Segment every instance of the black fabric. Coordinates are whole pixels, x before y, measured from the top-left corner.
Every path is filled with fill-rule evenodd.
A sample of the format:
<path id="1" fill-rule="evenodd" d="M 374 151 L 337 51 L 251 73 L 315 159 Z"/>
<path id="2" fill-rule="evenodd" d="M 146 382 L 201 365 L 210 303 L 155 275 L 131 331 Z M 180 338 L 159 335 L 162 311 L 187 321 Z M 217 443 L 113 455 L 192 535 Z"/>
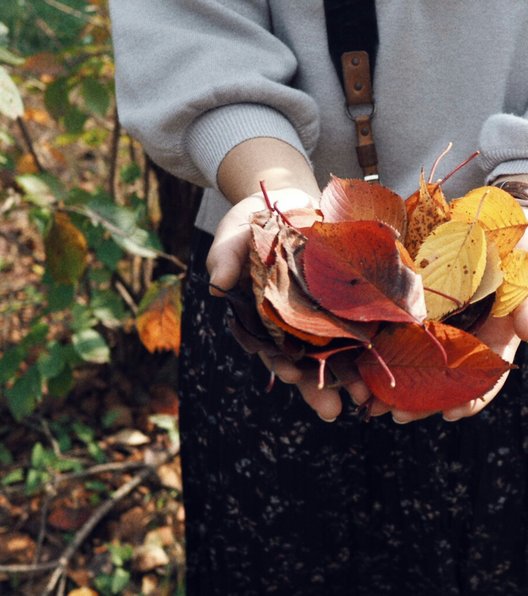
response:
<path id="1" fill-rule="evenodd" d="M 518 351 L 518 369 L 512 372 L 503 391 L 478 415 L 450 424 L 435 416 L 407 425 L 396 425 L 388 414 L 363 423 L 349 398 L 343 401 L 343 412 L 332 425 L 321 421 L 302 399 L 295 387 L 276 382 L 270 393 L 264 391 L 270 375 L 258 358 L 244 352 L 226 328 L 226 302 L 209 295 L 205 262 L 212 238 L 199 231 L 194 241 L 185 299 L 180 360 L 180 422 L 186 516 L 187 596 L 528 596 L 528 579 L 525 573 L 528 549 L 528 362 L 525 345 Z"/>
<path id="2" fill-rule="evenodd" d="M 344 52 L 365 50 L 369 55 L 371 74 L 373 79 L 378 43 L 378 31 L 375 4 L 375 0 L 324 0 L 329 50 L 337 72 L 342 83 L 341 56 Z"/>

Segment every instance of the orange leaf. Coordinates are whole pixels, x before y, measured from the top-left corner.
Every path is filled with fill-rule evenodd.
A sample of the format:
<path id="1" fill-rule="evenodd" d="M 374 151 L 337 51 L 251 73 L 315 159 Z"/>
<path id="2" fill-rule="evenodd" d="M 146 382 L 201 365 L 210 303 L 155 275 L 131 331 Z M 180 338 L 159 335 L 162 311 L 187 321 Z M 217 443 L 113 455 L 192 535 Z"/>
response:
<path id="1" fill-rule="evenodd" d="M 16 172 L 19 174 L 35 174 L 39 172 L 39 170 L 35 160 L 32 154 L 28 153 L 25 153 L 19 157 L 16 163 Z"/>
<path id="2" fill-rule="evenodd" d="M 140 304 L 139 311 L 136 321 L 136 326 L 141 341 L 148 351 L 153 352 L 157 350 L 172 350 L 179 354 L 181 335 L 181 281 L 173 276 L 165 276 L 152 284 Z"/>
<path id="3" fill-rule="evenodd" d="M 88 247 L 86 239 L 82 232 L 72 223 L 68 215 L 62 212 L 55 212 L 54 220 L 49 232 L 45 239 L 45 249 L 48 268 L 53 279 L 59 283 L 66 284 L 72 284 L 78 281 L 84 272 L 87 264 Z"/>
<path id="4" fill-rule="evenodd" d="M 439 411 L 455 407 L 479 397 L 492 388 L 498 380 L 511 366 L 474 336 L 454 327 L 439 323 L 427 322 L 427 329 L 443 347 L 447 360 L 440 349 L 423 327 L 413 324 L 391 325 L 371 340 L 378 357 L 371 351 L 367 350 L 356 360 L 360 374 L 375 396 L 388 405 L 408 411 L 419 412 Z M 393 386 L 385 367 L 390 371 L 394 380 Z"/>
<path id="5" fill-rule="evenodd" d="M 30 107 L 26 108 L 23 116 L 24 120 L 28 121 L 32 121 L 38 124 L 47 125 L 51 123 L 51 118 L 47 111 L 40 108 L 33 108 Z"/>
<path id="6" fill-rule="evenodd" d="M 332 175 L 330 182 L 322 192 L 320 207 L 325 222 L 330 223 L 349 221 L 379 221 L 395 229 L 402 238 L 405 234 L 406 222 L 406 214 L 405 203 L 401 197 L 389 189 L 379 184 L 371 184 L 359 179 L 342 179 Z"/>

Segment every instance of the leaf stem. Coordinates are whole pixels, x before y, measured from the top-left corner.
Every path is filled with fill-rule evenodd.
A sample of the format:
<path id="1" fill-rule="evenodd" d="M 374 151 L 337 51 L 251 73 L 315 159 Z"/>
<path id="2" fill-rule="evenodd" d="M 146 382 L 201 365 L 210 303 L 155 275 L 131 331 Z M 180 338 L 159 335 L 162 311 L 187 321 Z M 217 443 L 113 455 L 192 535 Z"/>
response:
<path id="1" fill-rule="evenodd" d="M 274 206 L 272 205 L 268 195 L 267 190 L 265 186 L 265 183 L 262 179 L 259 183 L 261 189 L 263 194 L 264 199 L 266 203 L 267 208 L 271 211 L 274 211 Z"/>
<path id="2" fill-rule="evenodd" d="M 456 173 L 461 169 L 464 167 L 474 159 L 481 153 L 478 150 L 473 153 L 453 170 L 442 179 L 438 182 L 438 186 L 443 184 Z"/>
<path id="3" fill-rule="evenodd" d="M 382 368 L 388 376 L 390 380 L 390 387 L 393 388 L 396 386 L 396 380 L 390 369 L 386 363 L 381 356 L 373 346 L 371 346 L 370 349 L 380 364 Z"/>
<path id="4" fill-rule="evenodd" d="M 438 156 L 433 164 L 430 174 L 428 182 L 430 184 L 432 184 L 434 175 L 438 165 L 439 165 L 440 161 L 444 158 L 451 149 L 454 143 L 450 142 L 449 141 L 448 145 L 444 151 Z"/>

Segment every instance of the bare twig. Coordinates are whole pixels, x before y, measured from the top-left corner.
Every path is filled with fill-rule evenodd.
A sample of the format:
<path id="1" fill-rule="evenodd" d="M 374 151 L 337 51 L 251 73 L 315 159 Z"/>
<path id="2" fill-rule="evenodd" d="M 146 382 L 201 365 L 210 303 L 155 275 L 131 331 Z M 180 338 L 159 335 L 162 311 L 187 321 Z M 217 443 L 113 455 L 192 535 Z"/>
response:
<path id="1" fill-rule="evenodd" d="M 45 3 L 54 8 L 62 12 L 83 20 L 89 20 L 89 16 L 74 8 L 62 3 L 57 0 L 44 0 Z"/>
<path id="2" fill-rule="evenodd" d="M 114 285 L 116 289 L 120 295 L 129 307 L 131 311 L 136 316 L 138 311 L 138 306 L 134 300 L 130 293 L 124 284 L 120 280 L 116 280 Z"/>
<path id="3" fill-rule="evenodd" d="M 17 117 L 16 121 L 19 127 L 25 142 L 39 172 L 43 173 L 45 170 L 41 163 L 35 150 L 33 142 L 29 133 L 29 131 L 25 123 L 21 117 Z"/>
<path id="4" fill-rule="evenodd" d="M 100 505 L 92 515 L 76 534 L 57 562 L 57 568 L 53 571 L 46 587 L 41 596 L 49 596 L 53 591 L 58 582 L 64 573 L 72 557 L 80 546 L 95 527 L 119 501 L 129 494 L 136 488 L 154 471 L 154 467 L 148 467 L 137 474 L 129 481 L 112 493 L 109 499 Z M 175 445 L 165 453 L 157 465 L 165 463 L 174 457 L 179 450 L 179 446 Z"/>
<path id="5" fill-rule="evenodd" d="M 117 110 L 115 107 L 113 117 L 113 127 L 110 151 L 110 164 L 108 178 L 108 191 L 112 198 L 116 196 L 115 182 L 117 167 L 117 160 L 121 128 Z"/>
<path id="6" fill-rule="evenodd" d="M 117 503 L 129 494 L 143 482 L 158 467 L 166 463 L 176 456 L 179 451 L 179 444 L 173 444 L 167 451 L 161 454 L 157 460 L 143 469 L 127 482 L 111 494 L 109 498 L 100 505 L 75 535 L 60 557 L 52 561 L 28 565 L 20 564 L 0 565 L 0 573 L 17 574 L 39 573 L 54 570 L 41 596 L 47 596 L 51 595 L 64 573 L 76 551 L 96 526 L 111 510 Z M 93 468 L 109 470 L 110 464 L 104 464 Z M 113 464 L 114 468 L 118 464 Z"/>
<path id="7" fill-rule="evenodd" d="M 147 465 L 143 462 L 113 462 L 105 464 L 96 465 L 81 471 L 61 474 L 54 476 L 53 481 L 55 487 L 65 483 L 105 473 L 121 473 L 139 469 Z M 2 493 L 6 495 L 13 494 L 17 494 L 25 490 L 25 483 L 21 483 L 8 486 L 2 488 Z"/>

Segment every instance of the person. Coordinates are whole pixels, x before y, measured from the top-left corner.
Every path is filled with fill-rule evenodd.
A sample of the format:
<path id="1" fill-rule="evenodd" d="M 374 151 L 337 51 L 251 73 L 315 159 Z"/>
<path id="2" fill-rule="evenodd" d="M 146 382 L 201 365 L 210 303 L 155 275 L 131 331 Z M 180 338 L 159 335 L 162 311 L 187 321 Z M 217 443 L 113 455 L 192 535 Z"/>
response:
<path id="1" fill-rule="evenodd" d="M 180 383 L 182 454 L 187 531 L 187 592 L 189 596 L 301 595 L 305 596 L 458 595 L 528 595 L 528 408 L 525 402 L 527 375 L 523 339 L 528 336 L 526 303 L 509 317 L 487 320 L 479 335 L 508 360 L 517 359 L 518 368 L 481 400 L 418 420 L 416 415 L 375 404 L 372 421 L 363 423 L 352 400 L 331 389 L 317 389 L 313 375 L 282 359 L 250 356 L 241 349 L 226 327 L 226 304 L 221 291 L 235 287 L 247 257 L 249 215 L 265 206 L 258 182 L 263 179 L 273 200 L 282 208 L 315 204 L 331 173 L 344 177 L 362 177 L 355 155 L 355 131 L 345 111 L 343 91 L 329 52 L 323 0 L 281 2 L 274 0 L 111 0 L 118 107 L 122 123 L 157 163 L 171 173 L 204 187 L 186 290 Z M 450 141 L 454 147 L 440 165 L 447 172 L 479 146 L 481 155 L 444 184 L 445 195 L 453 198 L 485 183 L 528 182 L 528 4 L 522 0 L 419 1 L 377 0 L 376 9 L 379 38 L 374 79 L 376 110 L 373 125 L 382 182 L 405 198 L 417 188 L 420 167 L 429 167 Z M 356 404 L 366 401 L 365 387 L 357 383 L 347 388 Z M 264 390 L 272 367 L 281 379 L 267 395 Z M 340 1 L 341 8 L 352 11 L 353 2 Z M 206 260 L 212 286 L 207 284 Z"/>

